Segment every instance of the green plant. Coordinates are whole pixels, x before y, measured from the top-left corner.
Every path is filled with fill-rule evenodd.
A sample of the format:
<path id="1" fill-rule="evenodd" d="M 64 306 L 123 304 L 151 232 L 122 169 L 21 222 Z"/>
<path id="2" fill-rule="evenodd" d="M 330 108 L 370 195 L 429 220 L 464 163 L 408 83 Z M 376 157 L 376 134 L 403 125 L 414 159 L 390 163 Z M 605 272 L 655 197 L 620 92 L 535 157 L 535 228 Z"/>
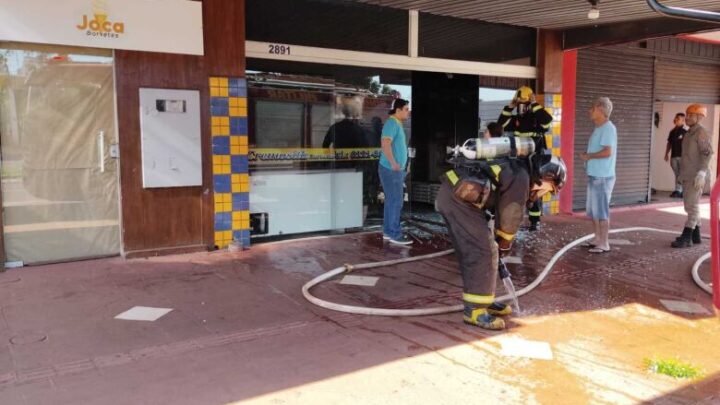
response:
<path id="1" fill-rule="evenodd" d="M 683 362 L 678 359 L 661 359 L 655 358 L 653 359 L 645 359 L 645 365 L 647 369 L 653 373 L 667 375 L 679 379 L 693 379 L 702 377 L 703 373 L 701 369 L 688 363 Z"/>

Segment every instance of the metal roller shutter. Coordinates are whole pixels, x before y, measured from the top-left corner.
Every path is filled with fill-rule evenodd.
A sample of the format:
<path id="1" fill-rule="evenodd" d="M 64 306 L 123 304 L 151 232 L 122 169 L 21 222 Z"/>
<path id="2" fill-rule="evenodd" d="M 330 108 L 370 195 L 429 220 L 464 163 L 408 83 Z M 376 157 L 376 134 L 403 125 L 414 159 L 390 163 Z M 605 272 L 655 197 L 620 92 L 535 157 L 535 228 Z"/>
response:
<path id="1" fill-rule="evenodd" d="M 716 104 L 720 104 L 720 66 L 714 65 L 704 65 L 659 59 L 656 66 L 656 100 L 671 102 L 694 102 Z"/>
<path id="2" fill-rule="evenodd" d="M 616 181 L 611 204 L 615 206 L 647 202 L 649 194 L 650 180 L 650 155 L 651 147 L 654 62 L 652 57 L 637 55 L 630 55 L 598 49 L 579 50 L 578 59 L 576 101 L 576 117 L 574 141 L 575 145 L 575 154 L 586 151 L 590 134 L 594 127 L 588 116 L 591 103 L 597 96 L 608 96 L 614 104 L 611 120 L 618 129 L 618 144 L 616 172 Z M 577 158 L 574 165 L 573 209 L 585 209 L 587 178 L 583 161 Z"/>

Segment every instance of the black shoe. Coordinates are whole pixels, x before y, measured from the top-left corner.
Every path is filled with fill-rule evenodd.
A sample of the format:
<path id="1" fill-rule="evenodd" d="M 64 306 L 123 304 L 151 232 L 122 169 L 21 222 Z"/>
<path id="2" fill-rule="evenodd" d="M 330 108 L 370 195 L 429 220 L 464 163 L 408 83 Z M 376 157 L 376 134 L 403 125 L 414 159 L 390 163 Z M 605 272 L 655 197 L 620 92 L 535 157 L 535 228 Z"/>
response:
<path id="1" fill-rule="evenodd" d="M 692 240 L 693 244 L 700 244 L 702 243 L 702 239 L 699 225 L 694 228 L 692 236 Z"/>
<path id="2" fill-rule="evenodd" d="M 679 194 L 677 191 L 673 191 L 669 196 L 670 198 L 674 198 L 678 197 L 678 193 Z"/>
<path id="3" fill-rule="evenodd" d="M 672 248 L 683 248 L 692 247 L 693 243 L 692 238 L 694 230 L 695 229 L 691 228 L 685 227 L 681 236 L 671 243 Z"/>

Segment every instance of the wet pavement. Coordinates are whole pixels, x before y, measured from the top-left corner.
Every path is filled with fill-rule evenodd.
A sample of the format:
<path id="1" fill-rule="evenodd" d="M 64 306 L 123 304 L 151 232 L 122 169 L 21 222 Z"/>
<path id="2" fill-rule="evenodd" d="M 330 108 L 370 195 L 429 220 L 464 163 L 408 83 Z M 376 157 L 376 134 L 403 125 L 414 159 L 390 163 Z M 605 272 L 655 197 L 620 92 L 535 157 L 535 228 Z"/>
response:
<path id="1" fill-rule="evenodd" d="M 301 403 L 424 404 L 477 403 L 530 404 L 720 404 L 720 322 L 712 312 L 711 298 L 690 280 L 691 264 L 708 249 L 707 244 L 679 251 L 668 247 L 674 235 L 646 232 L 615 234 L 612 252 L 593 256 L 580 246 L 569 251 L 539 287 L 519 300 L 523 311 L 509 318 L 506 332 L 489 332 L 462 324 L 460 314 L 405 318 L 351 315 L 318 308 L 303 299 L 300 289 L 308 280 L 345 263 L 359 263 L 420 255 L 450 247 L 431 217 L 408 218 L 418 240 L 411 248 L 389 246 L 378 233 L 353 234 L 257 245 L 241 253 L 216 252 L 133 260 L 109 259 L 10 270 L 0 274 L 0 404 L 156 404 Z M 356 274 L 379 277 L 376 286 L 343 285 L 336 278 L 312 290 L 321 298 L 346 304 L 394 308 L 411 308 L 458 304 L 462 286 L 453 255 L 431 260 L 365 271 Z M 538 233 L 521 232 L 509 269 L 517 288 L 530 284 L 559 248 L 592 230 L 589 222 L 580 216 L 546 217 Z M 646 226 L 680 231 L 685 217 L 670 212 L 647 208 L 613 211 L 612 227 Z M 678 380 L 648 372 L 643 362 L 649 358 L 677 358 L 704 369 L 703 380 Z M 551 360 L 506 355 L 505 347 L 513 339 L 548 343 L 553 355 Z M 155 322 L 118 320 L 113 317 L 135 306 L 174 309 Z M 699 304 L 706 314 L 671 312 L 659 300 L 685 301 Z M 706 281 L 710 279 L 708 263 L 699 272 Z M 498 295 L 506 293 L 499 282 Z"/>

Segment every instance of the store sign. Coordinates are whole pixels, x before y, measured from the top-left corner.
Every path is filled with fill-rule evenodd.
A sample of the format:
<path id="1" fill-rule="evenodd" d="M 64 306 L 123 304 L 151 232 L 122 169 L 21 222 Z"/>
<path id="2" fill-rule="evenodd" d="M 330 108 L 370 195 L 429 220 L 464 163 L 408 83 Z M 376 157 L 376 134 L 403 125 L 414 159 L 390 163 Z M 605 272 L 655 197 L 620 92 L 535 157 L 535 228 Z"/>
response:
<path id="1" fill-rule="evenodd" d="M 81 24 L 77 25 L 77 29 L 87 32 L 87 35 L 98 36 L 98 35 L 115 38 L 119 38 L 119 35 L 124 33 L 124 22 L 112 22 L 107 20 L 107 15 L 103 14 L 95 14 L 90 21 L 88 15 L 83 15 Z"/>
<path id="2" fill-rule="evenodd" d="M 37 43 L 79 46 L 199 55 L 203 55 L 202 3 L 197 1 L 174 0 L 0 0 L 0 40 Z"/>
<path id="3" fill-rule="evenodd" d="M 250 150 L 248 156 L 249 163 L 278 162 L 311 161 L 343 161 L 366 160 L 376 160 L 380 158 L 381 148 L 346 148 L 342 149 L 322 148 L 261 148 Z"/>

